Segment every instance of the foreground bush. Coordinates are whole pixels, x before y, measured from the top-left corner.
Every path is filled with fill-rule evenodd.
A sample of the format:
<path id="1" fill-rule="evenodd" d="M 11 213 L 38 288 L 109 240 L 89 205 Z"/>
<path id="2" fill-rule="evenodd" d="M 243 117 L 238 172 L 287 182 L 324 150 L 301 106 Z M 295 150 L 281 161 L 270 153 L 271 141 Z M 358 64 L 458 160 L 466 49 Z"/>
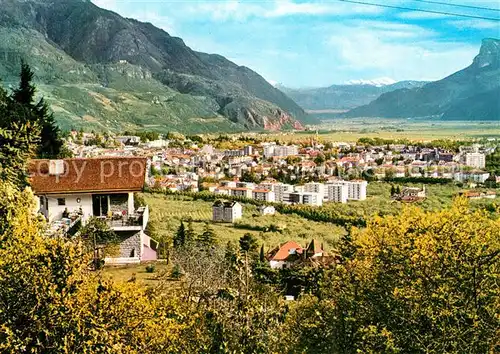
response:
<path id="1" fill-rule="evenodd" d="M 358 352 L 385 353 L 491 353 L 500 351 L 498 344 L 500 297 L 498 282 L 500 274 L 500 220 L 491 218 L 486 212 L 469 210 L 466 200 L 457 200 L 451 208 L 435 213 L 427 213 L 417 208 L 406 208 L 401 216 L 378 218 L 369 222 L 366 229 L 353 231 L 353 240 L 341 246 L 345 250 L 342 263 L 327 275 L 320 296 L 304 299 L 296 304 L 292 315 L 287 318 L 291 353 L 354 353 Z"/>
<path id="2" fill-rule="evenodd" d="M 98 274 L 88 271 L 91 260 L 83 251 L 83 247 L 65 240 L 48 238 L 43 233 L 44 225 L 36 219 L 33 209 L 33 196 L 29 191 L 19 192 L 9 185 L 0 184 L 1 211 L 0 216 L 0 310 L 0 352 L 7 353 L 124 353 L 153 352 L 180 352 L 178 336 L 190 321 L 181 321 L 176 318 L 177 305 L 134 284 L 116 284 L 100 278 Z"/>
<path id="3" fill-rule="evenodd" d="M 284 290 L 256 251 L 258 245 L 249 246 L 243 241 L 238 249 L 230 244 L 225 248 L 191 241 L 176 248 L 174 256 L 175 270 L 180 279 L 175 289 L 163 287 L 148 289 L 136 283 L 117 283 L 101 278 L 100 273 L 91 271 L 91 257 L 80 243 L 59 238 L 49 238 L 44 233 L 45 223 L 38 220 L 33 209 L 33 194 L 28 190 L 22 192 L 3 182 L 0 186 L 0 353 L 7 353 L 329 353 L 500 353 L 498 345 L 500 297 L 498 283 L 500 272 L 500 219 L 482 211 L 471 211 L 465 201 L 459 199 L 451 208 L 435 213 L 427 213 L 417 208 L 406 208 L 401 216 L 379 217 L 369 221 L 365 229 L 352 228 L 339 245 L 339 261 L 328 268 L 307 268 L 282 272 L 293 285 L 300 280 L 297 290 L 298 300 L 292 303 L 284 303 Z"/>

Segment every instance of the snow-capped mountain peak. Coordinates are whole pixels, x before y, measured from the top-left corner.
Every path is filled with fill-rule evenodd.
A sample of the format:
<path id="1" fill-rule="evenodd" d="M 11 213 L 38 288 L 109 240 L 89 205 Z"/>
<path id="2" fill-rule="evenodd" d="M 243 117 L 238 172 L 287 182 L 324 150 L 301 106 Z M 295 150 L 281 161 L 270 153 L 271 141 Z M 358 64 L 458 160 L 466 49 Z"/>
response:
<path id="1" fill-rule="evenodd" d="M 378 87 L 395 84 L 397 81 L 391 78 L 387 77 L 381 77 L 383 78 L 378 78 L 370 80 L 362 80 L 364 79 L 356 80 L 350 80 L 344 83 L 347 85 L 370 85 Z"/>

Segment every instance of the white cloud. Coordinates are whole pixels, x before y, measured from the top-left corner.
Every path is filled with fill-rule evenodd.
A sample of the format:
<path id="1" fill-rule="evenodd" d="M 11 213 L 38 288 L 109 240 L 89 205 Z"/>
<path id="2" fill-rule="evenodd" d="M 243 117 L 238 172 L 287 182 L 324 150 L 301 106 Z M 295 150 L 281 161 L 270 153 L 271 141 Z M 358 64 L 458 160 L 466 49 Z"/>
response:
<path id="1" fill-rule="evenodd" d="M 143 22 L 148 22 L 158 27 L 171 34 L 175 31 L 175 21 L 170 17 L 158 15 L 157 13 L 150 11 L 142 11 L 134 13 L 134 18 L 136 18 Z"/>
<path id="2" fill-rule="evenodd" d="M 173 17 L 162 16 L 157 12 L 152 10 L 150 6 L 144 6 L 143 10 L 137 11 L 129 5 L 134 1 L 122 0 L 91 0 L 94 4 L 102 8 L 116 12 L 125 17 L 133 18 L 145 22 L 149 22 L 171 34 L 175 28 L 175 22 Z"/>
<path id="3" fill-rule="evenodd" d="M 278 17 L 294 15 L 326 15 L 339 14 L 337 15 L 346 14 L 369 14 L 380 13 L 382 9 L 371 6 L 347 4 L 329 2 L 324 2 L 320 3 L 316 2 L 306 3 L 298 3 L 288 0 L 277 0 L 275 3 L 275 8 L 271 11 L 265 14 L 266 17 Z"/>
<path id="4" fill-rule="evenodd" d="M 479 49 L 474 46 L 461 43 L 437 41 L 431 32 L 417 26 L 411 30 L 407 25 L 392 24 L 388 25 L 393 28 L 392 32 L 384 29 L 384 25 L 373 26 L 360 24 L 347 24 L 339 25 L 334 35 L 330 36 L 328 41 L 340 65 L 344 70 L 353 71 L 363 71 L 377 73 L 390 76 L 397 80 L 426 78 L 439 79 L 444 77 L 469 65 Z"/>
<path id="5" fill-rule="evenodd" d="M 225 1 L 216 1 L 196 3 L 190 3 L 187 9 L 191 15 L 200 14 L 206 16 L 207 14 L 211 15 L 212 19 L 220 21 L 235 20 L 239 21 L 244 20 L 250 17 L 275 18 L 300 15 L 311 16 L 336 15 L 369 14 L 378 14 L 384 11 L 383 9 L 371 6 L 341 3 L 339 2 L 314 2 L 300 3 L 290 0 L 256 1 L 246 2 L 235 0 L 227 0 Z"/>
<path id="6" fill-rule="evenodd" d="M 417 20 L 423 20 L 436 19 L 449 18 L 449 15 L 439 14 L 435 13 L 421 12 L 413 11 L 409 11 L 407 12 L 403 12 L 398 15 L 398 17 L 402 19 Z"/>
<path id="7" fill-rule="evenodd" d="M 478 19 L 468 19 L 464 20 L 453 20 L 446 23 L 460 29 L 472 29 L 470 28 L 479 29 L 496 29 L 499 37 L 500 35 L 500 23 L 493 21 Z"/>
<path id="8" fill-rule="evenodd" d="M 119 1 L 115 0 L 92 0 L 92 1 L 96 6 L 107 9 L 113 11 L 117 11 L 119 7 L 117 2 Z"/>

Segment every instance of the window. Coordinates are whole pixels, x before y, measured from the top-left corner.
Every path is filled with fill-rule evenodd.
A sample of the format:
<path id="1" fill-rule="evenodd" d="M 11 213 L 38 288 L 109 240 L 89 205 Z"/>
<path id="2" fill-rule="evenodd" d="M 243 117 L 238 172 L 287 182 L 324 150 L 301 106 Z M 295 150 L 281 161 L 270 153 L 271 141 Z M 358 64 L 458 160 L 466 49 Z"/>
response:
<path id="1" fill-rule="evenodd" d="M 45 208 L 44 199 L 44 197 L 40 197 L 39 199 L 40 203 L 40 207 L 43 208 Z"/>
<path id="2" fill-rule="evenodd" d="M 65 206 L 66 204 L 65 198 L 57 198 L 58 207 L 59 206 Z"/>

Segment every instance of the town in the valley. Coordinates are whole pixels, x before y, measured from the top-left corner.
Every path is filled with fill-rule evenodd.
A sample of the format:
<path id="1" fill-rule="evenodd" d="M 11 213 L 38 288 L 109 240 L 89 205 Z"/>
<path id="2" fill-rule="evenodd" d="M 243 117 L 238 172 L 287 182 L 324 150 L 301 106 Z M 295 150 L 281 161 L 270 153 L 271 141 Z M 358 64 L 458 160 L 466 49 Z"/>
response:
<path id="1" fill-rule="evenodd" d="M 207 136 L 184 136 L 180 134 L 161 135 L 154 133 L 115 135 L 78 131 L 71 131 L 64 139 L 74 158 L 55 160 L 33 160 L 31 164 L 31 185 L 39 201 L 39 209 L 49 223 L 48 233 L 74 236 L 89 219 L 100 218 L 120 237 L 120 253 L 104 258 L 107 265 L 136 264 L 158 260 L 164 256 L 159 250 L 161 243 L 148 234 L 148 222 L 152 211 L 147 204 L 138 206 L 135 196 L 142 191 L 183 196 L 201 195 L 212 202 L 212 210 L 205 222 L 215 225 L 222 223 L 238 225 L 248 205 L 256 208 L 259 215 L 273 216 L 286 208 L 306 208 L 319 210 L 332 204 L 346 204 L 356 208 L 358 202 L 370 203 L 369 185 L 383 184 L 389 189 L 390 197 L 384 203 L 420 203 L 429 196 L 429 186 L 451 184 L 458 188 L 453 197 L 460 196 L 470 199 L 495 199 L 500 177 L 486 165 L 495 153 L 495 140 L 458 142 L 438 141 L 431 143 L 412 143 L 404 141 L 385 141 L 381 139 L 359 139 L 356 143 L 338 142 L 326 142 L 317 134 L 311 134 L 305 139 L 290 133 L 274 136 L 258 134 Z M 291 239 L 267 246 L 264 255 L 272 268 L 281 268 L 312 260 L 319 262 L 335 262 L 335 250 L 332 246 L 327 253 L 323 244 L 312 238 L 308 240 Z"/>

